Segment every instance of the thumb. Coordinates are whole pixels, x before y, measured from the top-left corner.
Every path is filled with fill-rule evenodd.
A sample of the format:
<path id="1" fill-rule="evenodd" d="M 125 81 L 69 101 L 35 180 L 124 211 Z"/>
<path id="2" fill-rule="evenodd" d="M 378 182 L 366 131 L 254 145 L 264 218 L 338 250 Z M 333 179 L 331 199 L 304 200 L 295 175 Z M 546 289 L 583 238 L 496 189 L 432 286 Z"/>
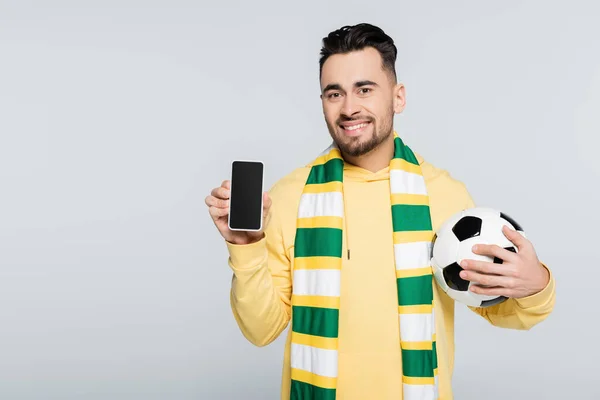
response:
<path id="1" fill-rule="evenodd" d="M 272 204 L 272 201 L 268 193 L 269 192 L 264 192 L 263 195 L 263 207 L 265 211 L 268 211 L 270 208 Z"/>

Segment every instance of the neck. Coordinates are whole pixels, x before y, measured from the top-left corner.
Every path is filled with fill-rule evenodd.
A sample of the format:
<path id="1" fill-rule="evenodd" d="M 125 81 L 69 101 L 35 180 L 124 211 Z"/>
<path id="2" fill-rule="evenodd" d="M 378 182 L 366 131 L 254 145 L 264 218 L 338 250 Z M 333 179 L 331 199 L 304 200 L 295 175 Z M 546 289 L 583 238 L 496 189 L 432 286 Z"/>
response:
<path id="1" fill-rule="evenodd" d="M 392 132 L 379 146 L 368 153 L 360 156 L 350 156 L 346 154 L 342 154 L 345 161 L 349 163 L 372 172 L 376 172 L 388 166 L 394 154 L 394 136 Z"/>

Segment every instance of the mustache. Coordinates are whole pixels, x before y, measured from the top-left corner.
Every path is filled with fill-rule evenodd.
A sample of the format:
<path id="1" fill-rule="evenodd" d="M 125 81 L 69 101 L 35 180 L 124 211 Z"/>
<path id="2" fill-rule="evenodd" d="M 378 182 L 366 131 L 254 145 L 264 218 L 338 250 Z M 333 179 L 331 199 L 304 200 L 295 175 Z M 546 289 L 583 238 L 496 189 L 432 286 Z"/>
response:
<path id="1" fill-rule="evenodd" d="M 343 122 L 354 121 L 358 120 L 370 122 L 374 122 L 374 118 L 366 116 L 350 117 L 345 116 L 341 116 L 336 120 L 336 124 L 339 125 Z"/>

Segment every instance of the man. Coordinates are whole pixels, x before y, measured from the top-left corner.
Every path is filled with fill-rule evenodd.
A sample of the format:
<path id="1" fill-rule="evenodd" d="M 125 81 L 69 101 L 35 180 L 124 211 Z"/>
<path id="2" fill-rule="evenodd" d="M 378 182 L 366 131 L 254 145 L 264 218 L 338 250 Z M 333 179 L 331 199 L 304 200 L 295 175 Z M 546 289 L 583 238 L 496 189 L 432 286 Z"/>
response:
<path id="1" fill-rule="evenodd" d="M 247 339 L 258 347 L 271 343 L 291 323 L 285 349 L 281 399 L 402 399 L 407 400 L 452 399 L 451 379 L 454 357 L 454 302 L 433 282 L 426 252 L 434 231 L 453 213 L 475 206 L 465 186 L 444 170 L 434 167 L 404 144 L 393 127 L 393 117 L 405 107 L 405 90 L 395 74 L 396 48 L 392 39 L 376 26 L 361 24 L 336 30 L 323 39 L 320 66 L 321 97 L 325 121 L 334 143 L 311 163 L 280 179 L 264 198 L 265 232 L 231 232 L 227 227 L 229 184 L 228 180 L 205 199 L 214 222 L 227 244 L 232 272 L 231 305 L 237 323 Z M 554 277 L 538 259 L 531 243 L 515 231 L 505 230 L 506 235 L 519 249 L 517 255 L 495 246 L 481 246 L 474 252 L 504 258 L 501 270 L 494 264 L 470 260 L 463 263 L 462 278 L 483 284 L 474 288 L 477 293 L 508 296 L 508 301 L 488 308 L 470 308 L 497 327 L 527 330 L 547 317 L 555 304 Z M 401 225 L 416 223 L 415 205 L 426 205 L 427 213 L 418 215 L 424 226 L 419 244 L 410 229 L 402 233 Z M 427 261 L 414 270 L 402 270 L 401 260 L 411 257 Z M 411 297 L 427 299 L 425 303 L 402 303 Z M 400 282 L 426 282 L 419 287 Z M 407 274 L 417 279 L 400 281 Z"/>

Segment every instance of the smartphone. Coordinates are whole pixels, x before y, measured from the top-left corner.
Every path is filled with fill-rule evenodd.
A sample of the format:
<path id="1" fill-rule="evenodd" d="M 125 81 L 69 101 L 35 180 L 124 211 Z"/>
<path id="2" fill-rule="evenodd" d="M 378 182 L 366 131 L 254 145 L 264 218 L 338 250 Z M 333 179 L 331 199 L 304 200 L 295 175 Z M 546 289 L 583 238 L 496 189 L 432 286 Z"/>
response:
<path id="1" fill-rule="evenodd" d="M 264 164 L 260 161 L 246 160 L 234 160 L 232 163 L 230 184 L 230 204 L 228 220 L 228 225 L 230 230 L 239 231 L 259 231 L 262 229 L 263 211 Z"/>

